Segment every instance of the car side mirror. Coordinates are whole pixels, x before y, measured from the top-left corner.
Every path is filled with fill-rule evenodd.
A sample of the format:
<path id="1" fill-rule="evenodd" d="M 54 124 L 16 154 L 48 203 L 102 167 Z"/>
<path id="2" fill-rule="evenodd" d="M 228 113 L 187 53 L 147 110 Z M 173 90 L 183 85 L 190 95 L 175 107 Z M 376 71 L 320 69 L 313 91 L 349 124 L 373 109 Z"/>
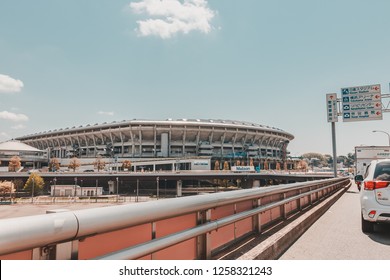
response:
<path id="1" fill-rule="evenodd" d="M 362 175 L 356 175 L 354 178 L 354 180 L 358 182 L 362 182 L 364 179 Z"/>

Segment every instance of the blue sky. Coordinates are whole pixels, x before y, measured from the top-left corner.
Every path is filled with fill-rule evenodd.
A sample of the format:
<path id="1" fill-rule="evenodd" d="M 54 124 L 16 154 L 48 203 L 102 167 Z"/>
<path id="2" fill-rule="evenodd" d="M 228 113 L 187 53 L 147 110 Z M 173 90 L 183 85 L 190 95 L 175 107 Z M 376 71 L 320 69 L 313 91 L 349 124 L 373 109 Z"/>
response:
<path id="1" fill-rule="evenodd" d="M 266 1 L 258 0 L 232 1 L 203 0 L 67 1 L 51 1 L 1 0 L 0 5 L 0 141 L 32 133 L 74 126 L 131 119 L 206 118 L 242 120 L 277 127 L 293 134 L 296 138 L 288 145 L 292 155 L 299 155 L 306 152 L 332 153 L 331 140 L 331 128 L 326 118 L 326 93 L 337 93 L 340 98 L 340 88 L 360 85 L 381 84 L 382 94 L 389 93 L 390 50 L 390 2 L 385 0 L 328 0 Z M 341 117 L 336 125 L 338 154 L 348 154 L 357 145 L 388 145 L 387 135 L 380 133 L 372 133 L 372 129 L 390 131 L 389 115 L 385 113 L 382 121 L 343 123 Z M 382 99 L 386 107 L 389 99 Z"/>

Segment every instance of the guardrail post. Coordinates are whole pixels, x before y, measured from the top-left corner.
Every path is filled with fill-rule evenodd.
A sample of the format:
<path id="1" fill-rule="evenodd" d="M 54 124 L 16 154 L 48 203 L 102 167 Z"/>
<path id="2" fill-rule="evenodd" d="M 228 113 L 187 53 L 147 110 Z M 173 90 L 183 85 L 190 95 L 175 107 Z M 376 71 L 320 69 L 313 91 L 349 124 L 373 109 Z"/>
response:
<path id="1" fill-rule="evenodd" d="M 152 240 L 156 239 L 156 222 L 152 222 L 151 225 L 151 230 L 152 230 L 151 234 L 151 238 Z M 151 260 L 155 259 L 154 258 L 154 252 L 149 256 L 151 256 Z"/>
<path id="2" fill-rule="evenodd" d="M 309 197 L 309 205 L 311 206 L 313 203 L 312 194 L 310 194 Z M 312 190 L 312 187 L 309 187 L 309 192 L 313 191 Z"/>
<path id="3" fill-rule="evenodd" d="M 78 260 L 78 246 L 79 240 L 74 240 L 68 242 L 55 244 L 55 245 L 43 247 L 41 248 L 37 248 L 33 250 L 33 259 L 50 260 Z M 58 213 L 70 211 L 66 209 L 55 209 L 53 210 L 46 210 L 46 214 Z"/>
<path id="4" fill-rule="evenodd" d="M 282 206 L 281 204 L 281 216 L 285 221 L 287 218 L 287 212 L 286 210 L 287 206 L 285 202 Z M 282 200 L 285 200 L 287 196 L 286 193 L 283 193 L 282 196 Z"/>
<path id="5" fill-rule="evenodd" d="M 199 235 L 197 238 L 197 258 L 200 259 L 211 259 L 211 250 L 210 237 L 210 233 L 204 233 L 206 234 Z M 207 223 L 211 221 L 211 209 L 208 209 L 208 210 L 197 212 L 197 221 L 198 225 Z"/>
<path id="6" fill-rule="evenodd" d="M 299 209 L 297 210 L 302 211 L 302 207 L 301 198 L 299 198 L 297 202 L 298 206 L 297 204 L 298 208 Z M 298 191 L 299 196 L 300 195 L 301 195 L 302 192 L 300 188 Z"/>
<path id="7" fill-rule="evenodd" d="M 78 240 L 73 240 L 75 241 L 71 241 L 54 245 L 37 248 L 34 248 L 33 251 L 32 256 L 32 260 L 78 260 Z"/>
<path id="8" fill-rule="evenodd" d="M 253 216 L 252 218 L 253 220 L 253 230 L 258 233 L 261 233 L 261 213 L 257 213 L 259 214 Z M 259 198 L 255 200 L 254 199 L 253 208 L 256 208 L 260 206 L 261 204 L 261 198 Z"/>
<path id="9" fill-rule="evenodd" d="M 236 223 L 232 224 L 234 225 L 233 236 L 234 236 L 234 240 L 236 240 L 236 235 L 237 225 Z M 237 212 L 237 205 L 238 204 L 234 203 L 234 214 L 238 213 Z"/>

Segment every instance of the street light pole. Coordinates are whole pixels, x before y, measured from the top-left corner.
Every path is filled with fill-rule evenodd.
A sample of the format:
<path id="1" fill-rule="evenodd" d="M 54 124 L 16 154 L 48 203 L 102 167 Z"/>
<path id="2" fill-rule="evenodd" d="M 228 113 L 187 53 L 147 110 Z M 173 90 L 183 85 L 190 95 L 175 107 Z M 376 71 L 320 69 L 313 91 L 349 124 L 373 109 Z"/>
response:
<path id="1" fill-rule="evenodd" d="M 156 179 L 157 191 L 157 199 L 159 199 L 159 179 L 158 175 Z"/>
<path id="2" fill-rule="evenodd" d="M 97 198 L 98 184 L 98 179 L 96 179 L 96 183 L 95 196 L 95 203 L 97 203 Z"/>
<path id="3" fill-rule="evenodd" d="M 77 177 L 75 177 L 74 182 L 75 182 L 74 186 L 74 190 L 73 194 L 74 200 L 75 202 L 76 194 L 76 189 L 77 181 Z"/>
<path id="4" fill-rule="evenodd" d="M 117 185 L 116 183 L 117 187 L 117 204 L 119 200 L 119 195 L 118 188 L 119 190 L 118 180 L 119 180 L 117 176 L 116 179 Z"/>
<path id="5" fill-rule="evenodd" d="M 139 179 L 137 179 L 137 183 L 136 198 L 136 202 L 140 201 L 139 200 Z"/>
<path id="6" fill-rule="evenodd" d="M 390 134 L 384 131 L 378 130 L 374 130 L 371 132 L 375 133 L 376 132 L 380 132 L 386 134 L 388 137 L 388 142 L 390 147 Z"/>
<path id="7" fill-rule="evenodd" d="M 53 191 L 53 202 L 55 202 L 55 195 L 56 195 L 55 191 L 56 187 L 56 183 L 57 179 L 55 177 L 53 180 L 54 184 Z"/>
<path id="8" fill-rule="evenodd" d="M 33 202 L 34 193 L 34 189 L 35 185 L 34 187 L 35 183 L 33 176 L 31 179 L 32 179 L 32 204 L 34 201 Z"/>

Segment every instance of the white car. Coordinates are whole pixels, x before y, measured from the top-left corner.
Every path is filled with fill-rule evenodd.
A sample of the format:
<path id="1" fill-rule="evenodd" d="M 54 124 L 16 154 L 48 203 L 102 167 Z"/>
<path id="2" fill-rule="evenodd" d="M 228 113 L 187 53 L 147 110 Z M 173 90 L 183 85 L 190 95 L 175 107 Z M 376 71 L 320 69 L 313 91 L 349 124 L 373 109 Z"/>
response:
<path id="1" fill-rule="evenodd" d="M 374 160 L 369 164 L 363 177 L 362 175 L 357 175 L 354 180 L 362 182 L 362 187 L 360 199 L 361 201 L 361 224 L 363 232 L 374 232 L 374 223 L 390 223 L 390 159 L 386 159 L 382 160 Z"/>

